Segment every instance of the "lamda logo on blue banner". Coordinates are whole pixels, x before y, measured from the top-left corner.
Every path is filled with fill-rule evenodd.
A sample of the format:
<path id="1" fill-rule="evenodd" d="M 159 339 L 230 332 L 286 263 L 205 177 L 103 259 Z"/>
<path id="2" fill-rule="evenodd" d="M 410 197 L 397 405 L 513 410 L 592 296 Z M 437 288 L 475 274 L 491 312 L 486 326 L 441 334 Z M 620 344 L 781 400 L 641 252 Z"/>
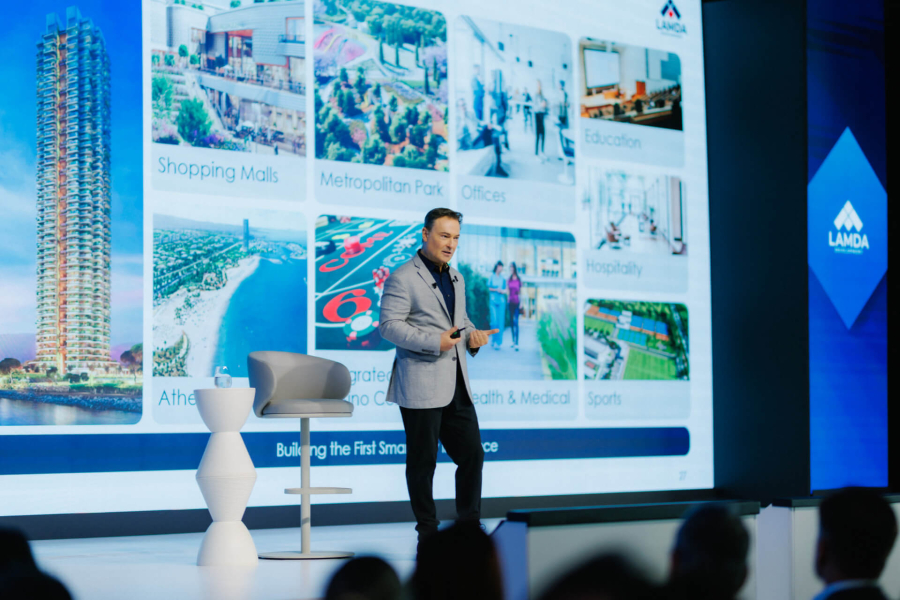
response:
<path id="1" fill-rule="evenodd" d="M 808 254 L 810 266 L 847 328 L 851 327 L 885 274 L 887 267 L 887 196 L 878 178 L 850 129 L 846 128 L 808 185 Z"/>
<path id="2" fill-rule="evenodd" d="M 836 233 L 829 231 L 828 236 L 829 245 L 834 248 L 835 252 L 844 253 L 862 254 L 864 250 L 868 249 L 869 245 L 867 235 L 858 233 L 863 229 L 863 223 L 849 200 L 848 200 L 834 221 Z M 848 231 L 842 232 L 842 228 Z"/>
<path id="3" fill-rule="evenodd" d="M 656 23 L 657 29 L 663 33 L 680 37 L 686 33 L 686 29 L 681 20 L 681 14 L 673 0 L 667 0 L 660 12 L 662 18 L 657 18 Z"/>

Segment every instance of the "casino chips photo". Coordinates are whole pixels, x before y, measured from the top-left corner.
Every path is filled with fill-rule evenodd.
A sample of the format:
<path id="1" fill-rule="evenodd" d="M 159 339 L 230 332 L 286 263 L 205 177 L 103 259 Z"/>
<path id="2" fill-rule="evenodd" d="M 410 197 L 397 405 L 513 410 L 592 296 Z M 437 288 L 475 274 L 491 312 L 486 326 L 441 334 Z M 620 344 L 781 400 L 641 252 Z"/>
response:
<path id="1" fill-rule="evenodd" d="M 341 216 L 320 216 L 316 223 L 315 291 L 316 303 L 316 350 L 391 350 L 394 346 L 382 338 L 378 330 L 378 315 L 384 284 L 392 271 L 410 259 L 417 250 L 417 234 L 422 224 L 391 220 Z"/>

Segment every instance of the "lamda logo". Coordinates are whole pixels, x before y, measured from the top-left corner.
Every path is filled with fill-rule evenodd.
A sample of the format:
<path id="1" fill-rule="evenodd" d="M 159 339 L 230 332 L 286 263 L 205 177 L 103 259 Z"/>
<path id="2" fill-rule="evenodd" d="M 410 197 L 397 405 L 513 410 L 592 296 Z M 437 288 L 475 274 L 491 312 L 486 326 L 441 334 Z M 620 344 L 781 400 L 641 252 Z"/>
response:
<path id="1" fill-rule="evenodd" d="M 681 17 L 680 13 L 673 0 L 667 0 L 660 12 L 662 18 L 657 18 L 656 23 L 657 29 L 663 33 L 669 35 L 681 36 L 686 34 L 686 29 L 680 21 Z"/>
<path id="2" fill-rule="evenodd" d="M 673 0 L 668 0 L 664 6 L 661 12 L 662 16 L 667 16 L 671 18 L 675 18 L 680 19 L 680 13 L 675 5 Z"/>
<path id="3" fill-rule="evenodd" d="M 833 222 L 837 232 L 829 231 L 829 244 L 838 253 L 862 254 L 864 250 L 870 249 L 867 236 L 859 233 L 864 226 L 849 199 Z"/>

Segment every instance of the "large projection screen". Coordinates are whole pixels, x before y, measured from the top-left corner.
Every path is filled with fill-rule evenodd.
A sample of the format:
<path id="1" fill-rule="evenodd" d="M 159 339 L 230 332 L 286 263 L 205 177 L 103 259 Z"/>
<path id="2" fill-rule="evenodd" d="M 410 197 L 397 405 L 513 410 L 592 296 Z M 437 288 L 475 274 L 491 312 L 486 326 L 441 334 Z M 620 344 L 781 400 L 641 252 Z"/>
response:
<path id="1" fill-rule="evenodd" d="M 585 68 L 585 87 L 592 88 L 612 86 L 618 84 L 620 80 L 619 57 L 617 53 L 586 49 L 584 54 Z"/>
<path id="2" fill-rule="evenodd" d="M 485 448 L 484 497 L 506 497 L 709 488 L 713 487 L 712 372 L 705 101 L 700 2 L 582 0 L 377 2 L 373 0 L 202 1 L 39 0 L 8 6 L 6 86 L 0 105 L 4 163 L 0 186 L 0 515 L 18 515 L 203 508 L 194 475 L 209 435 L 195 407 L 194 389 L 212 387 L 214 368 L 226 365 L 237 387 L 248 387 L 246 356 L 255 349 L 307 353 L 343 362 L 352 373 L 353 418 L 312 420 L 314 485 L 352 487 L 353 495 L 313 498 L 320 503 L 406 501 L 404 436 L 398 407 L 384 403 L 395 352 L 377 329 L 384 279 L 417 252 L 425 212 L 442 205 L 465 214 L 454 265 L 465 279 L 468 315 L 477 327 L 503 330 L 467 364 Z M 251 414 L 241 433 L 258 472 L 250 506 L 295 504 L 282 490 L 299 485 L 298 420 L 262 420 Z M 609 87 L 595 94 L 584 78 L 598 52 L 618 57 Z M 453 463 L 441 452 L 434 482 L 436 498 L 454 497 Z"/>

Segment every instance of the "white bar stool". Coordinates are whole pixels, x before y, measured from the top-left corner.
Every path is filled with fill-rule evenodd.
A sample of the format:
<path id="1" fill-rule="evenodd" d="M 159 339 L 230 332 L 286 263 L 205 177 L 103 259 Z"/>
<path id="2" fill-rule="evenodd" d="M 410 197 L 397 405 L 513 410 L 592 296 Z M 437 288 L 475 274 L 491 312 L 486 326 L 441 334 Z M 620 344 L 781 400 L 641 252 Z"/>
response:
<path id="1" fill-rule="evenodd" d="M 352 416 L 353 404 L 342 399 L 349 394 L 351 383 L 349 370 L 341 363 L 317 357 L 294 353 L 271 351 L 258 351 L 248 355 L 248 368 L 251 387 L 256 389 L 253 407 L 256 415 L 261 418 L 301 418 L 301 488 L 285 488 L 285 494 L 301 494 L 301 551 L 260 552 L 259 557 L 266 559 L 328 559 L 353 557 L 353 552 L 312 552 L 311 545 L 310 495 L 315 494 L 350 494 L 353 489 L 332 487 L 312 487 L 310 483 L 310 418 L 344 418 Z"/>

